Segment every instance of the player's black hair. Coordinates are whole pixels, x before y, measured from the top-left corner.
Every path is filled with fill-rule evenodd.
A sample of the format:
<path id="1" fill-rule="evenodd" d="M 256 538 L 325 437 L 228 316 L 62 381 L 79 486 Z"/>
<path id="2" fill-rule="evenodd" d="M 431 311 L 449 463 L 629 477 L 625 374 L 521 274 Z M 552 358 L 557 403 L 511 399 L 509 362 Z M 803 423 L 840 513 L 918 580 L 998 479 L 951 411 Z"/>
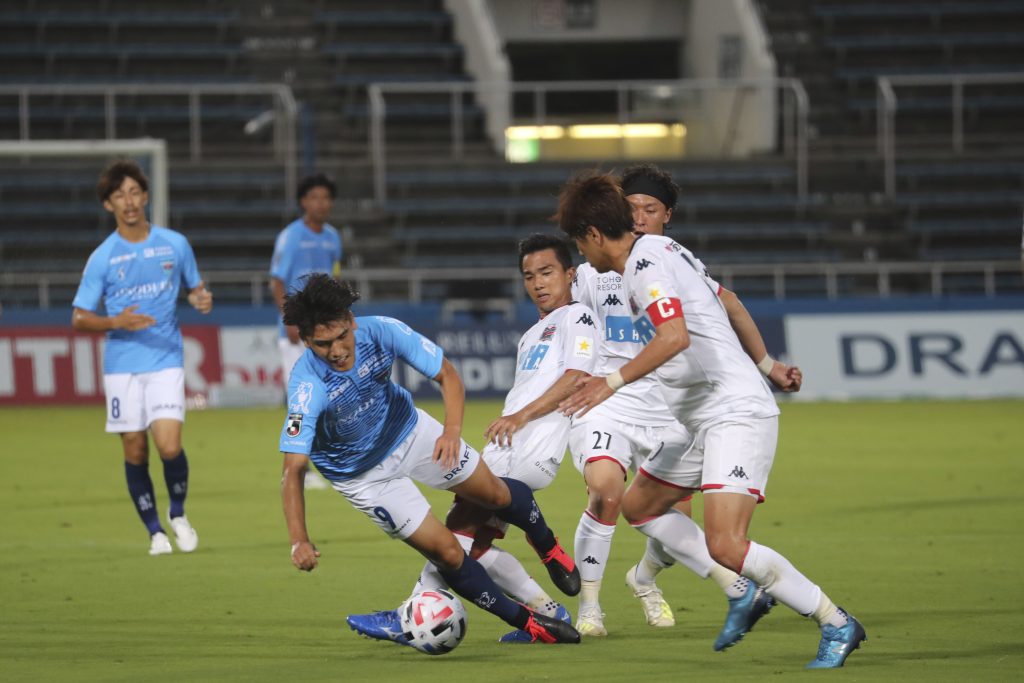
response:
<path id="1" fill-rule="evenodd" d="M 633 194 L 644 194 L 655 197 L 664 204 L 667 210 L 674 210 L 678 200 L 680 189 L 669 173 L 650 163 L 640 163 L 628 167 L 622 172 L 619 181 L 625 196 Z"/>
<path id="2" fill-rule="evenodd" d="M 136 181 L 144 192 L 148 192 L 148 178 L 137 163 L 128 159 L 118 159 L 107 166 L 101 174 L 97 186 L 97 194 L 101 202 L 105 202 L 113 193 L 120 188 L 126 178 L 131 178 Z"/>
<path id="3" fill-rule="evenodd" d="M 301 201 L 309 191 L 316 187 L 323 187 L 327 189 L 332 200 L 337 198 L 337 186 L 328 176 L 322 173 L 318 173 L 303 178 L 299 183 L 297 189 L 297 200 Z"/>
<path id="4" fill-rule="evenodd" d="M 318 325 L 328 325 L 350 317 L 352 304 L 359 299 L 359 294 L 346 282 L 341 282 L 324 273 L 315 273 L 304 278 L 302 289 L 286 296 L 283 307 L 283 320 L 285 324 L 297 326 L 301 338 L 309 339 Z"/>
<path id="5" fill-rule="evenodd" d="M 567 270 L 573 266 L 571 253 L 565 240 L 552 234 L 533 233 L 522 240 L 518 243 L 519 263 L 521 269 L 526 255 L 548 249 L 552 249 L 563 269 Z"/>
<path id="6" fill-rule="evenodd" d="M 617 178 L 609 174 L 589 171 L 578 175 L 564 185 L 559 196 L 558 210 L 554 217 L 561 229 L 573 240 L 585 237 L 589 227 L 593 227 L 610 238 L 617 239 L 632 232 L 633 226 L 632 210 L 622 191 Z"/>

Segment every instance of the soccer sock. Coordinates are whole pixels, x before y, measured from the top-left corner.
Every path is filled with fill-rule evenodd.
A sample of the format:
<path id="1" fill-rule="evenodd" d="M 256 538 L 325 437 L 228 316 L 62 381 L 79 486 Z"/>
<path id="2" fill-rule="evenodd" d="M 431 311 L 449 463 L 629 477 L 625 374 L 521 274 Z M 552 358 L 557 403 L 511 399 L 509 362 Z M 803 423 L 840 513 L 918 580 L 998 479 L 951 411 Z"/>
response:
<path id="1" fill-rule="evenodd" d="M 709 575 L 712 580 L 720 587 L 729 599 L 735 599 L 743 597 L 746 593 L 750 584 L 750 580 L 737 574 L 731 570 L 716 563 L 712 565 Z"/>
<path id="2" fill-rule="evenodd" d="M 757 583 L 780 602 L 804 616 L 811 616 L 818 609 L 823 595 L 821 589 L 802 574 L 785 558 L 770 548 L 751 541 L 742 565 L 741 574 Z"/>
<path id="3" fill-rule="evenodd" d="M 531 490 L 525 483 L 512 478 L 502 477 L 501 479 L 506 483 L 511 495 L 511 503 L 506 507 L 493 512 L 501 519 L 523 530 L 535 550 L 543 556 L 549 552 L 555 547 L 556 541 L 554 534 L 547 525 Z"/>
<path id="4" fill-rule="evenodd" d="M 499 587 L 509 596 L 544 614 L 553 615 L 558 606 L 558 602 L 552 599 L 540 585 L 531 577 L 517 558 L 510 553 L 493 545 L 477 560 Z"/>
<path id="5" fill-rule="evenodd" d="M 600 585 L 608 560 L 612 539 L 616 528 L 614 523 L 607 523 L 596 518 L 586 509 L 582 514 L 576 530 L 574 545 L 574 553 L 584 586 L 589 582 L 596 582 Z"/>
<path id="6" fill-rule="evenodd" d="M 458 569 L 448 571 L 439 568 L 440 574 L 451 588 L 462 597 L 500 618 L 517 629 L 523 629 L 530 617 L 530 612 L 523 606 L 507 597 L 479 563 L 467 555 Z"/>
<path id="7" fill-rule="evenodd" d="M 184 515 L 184 504 L 187 493 L 189 470 L 188 462 L 184 449 L 176 457 L 170 460 L 163 460 L 164 477 L 170 499 L 169 512 L 169 517 L 174 518 Z"/>
<path id="8" fill-rule="evenodd" d="M 810 616 L 816 620 L 820 626 L 830 625 L 839 628 L 848 624 L 848 616 L 845 611 L 837 607 L 822 591 L 818 606 Z"/>
<path id="9" fill-rule="evenodd" d="M 416 582 L 410 595 L 414 595 L 420 592 L 427 590 L 445 589 L 449 587 L 443 578 L 435 565 L 431 562 L 427 561 L 417 581 Z"/>
<path id="10" fill-rule="evenodd" d="M 674 565 L 676 560 L 666 553 L 662 544 L 654 538 L 648 538 L 645 552 L 637 566 L 636 577 L 637 583 L 645 585 L 654 584 L 657 576 L 660 572 Z"/>
<path id="11" fill-rule="evenodd" d="M 137 465 L 127 462 L 124 463 L 128 490 L 139 516 L 151 535 L 163 531 L 156 508 L 153 486 L 148 469 L 148 463 Z"/>
<path id="12" fill-rule="evenodd" d="M 702 578 L 707 578 L 711 567 L 714 563 L 708 551 L 703 531 L 692 519 L 673 509 L 666 513 L 633 526 L 649 537 L 660 542 L 665 552 L 686 566 Z"/>

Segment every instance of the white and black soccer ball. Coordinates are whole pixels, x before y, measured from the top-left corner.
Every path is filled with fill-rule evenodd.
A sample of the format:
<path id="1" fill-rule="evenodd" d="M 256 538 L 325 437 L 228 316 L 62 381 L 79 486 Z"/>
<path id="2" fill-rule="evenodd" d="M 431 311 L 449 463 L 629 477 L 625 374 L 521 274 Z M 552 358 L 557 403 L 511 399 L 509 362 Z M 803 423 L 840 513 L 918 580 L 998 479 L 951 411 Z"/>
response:
<path id="1" fill-rule="evenodd" d="M 449 652 L 459 645 L 466 633 L 468 616 L 465 608 L 457 596 L 446 590 L 436 589 L 423 591 L 413 595 L 400 606 L 398 610 L 401 627 L 404 635 L 412 646 L 422 652 L 432 655 L 440 655 Z"/>

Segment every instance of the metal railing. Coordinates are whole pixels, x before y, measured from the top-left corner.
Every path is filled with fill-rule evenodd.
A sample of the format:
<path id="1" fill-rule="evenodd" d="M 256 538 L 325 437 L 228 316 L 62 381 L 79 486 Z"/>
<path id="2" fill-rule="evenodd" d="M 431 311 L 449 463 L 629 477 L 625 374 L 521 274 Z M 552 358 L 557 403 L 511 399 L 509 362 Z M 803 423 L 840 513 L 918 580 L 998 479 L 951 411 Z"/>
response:
<path id="1" fill-rule="evenodd" d="M 464 115 L 465 95 L 472 93 L 476 98 L 495 89 L 508 90 L 509 107 L 513 106 L 513 95 L 519 93 L 531 94 L 533 99 L 532 117 L 514 119 L 516 124 L 543 125 L 551 121 L 546 100 L 551 93 L 603 92 L 615 94 L 617 105 L 615 116 L 620 125 L 638 120 L 629 105 L 637 93 L 664 93 L 669 97 L 682 93 L 699 95 L 719 91 L 733 91 L 734 95 L 723 120 L 731 122 L 737 121 L 749 93 L 769 89 L 786 92 L 781 109 L 783 138 L 782 154 L 794 159 L 798 196 L 804 200 L 808 191 L 808 121 L 809 101 L 802 81 L 790 78 L 766 79 L 647 81 L 601 81 L 488 83 L 482 82 L 407 83 L 374 83 L 367 86 L 370 116 L 370 151 L 373 170 L 374 196 L 378 206 L 387 202 L 387 143 L 384 123 L 387 117 L 386 94 L 422 94 L 449 95 L 451 111 L 451 126 L 450 157 L 457 160 L 463 158 L 465 147 Z M 729 125 L 728 135 L 736 135 L 736 126 Z M 726 149 L 731 142 L 727 141 L 721 146 Z M 769 123 L 774 131 L 775 120 Z M 510 111 L 508 121 L 514 120 Z M 680 117 L 677 122 L 687 123 Z"/>
<path id="2" fill-rule="evenodd" d="M 895 119 L 900 105 L 895 91 L 897 86 L 948 86 L 950 90 L 950 107 L 952 118 L 950 148 L 957 154 L 963 153 L 965 144 L 964 127 L 964 87 L 970 85 L 996 85 L 1024 83 L 1024 73 L 976 73 L 972 74 L 905 75 L 881 76 L 877 78 L 877 149 L 883 159 L 885 191 L 888 196 L 894 196 L 896 189 L 896 140 Z"/>
<path id="3" fill-rule="evenodd" d="M 794 279 L 820 276 L 824 281 L 824 296 L 831 301 L 848 295 L 841 292 L 841 278 L 861 276 L 873 282 L 874 295 L 886 299 L 894 295 L 893 278 L 909 276 L 928 282 L 927 289 L 915 287 L 913 292 L 900 291 L 899 294 L 928 293 L 936 299 L 952 292 L 945 278 L 951 275 L 973 275 L 981 277 L 981 292 L 990 298 L 999 294 L 1024 292 L 1024 260 L 940 262 L 921 263 L 913 262 L 774 264 L 710 264 L 711 273 L 730 290 L 740 278 L 771 278 L 773 299 L 785 300 L 794 286 Z M 510 283 L 517 301 L 526 298 L 520 286 L 521 274 L 516 268 L 419 269 L 393 268 L 354 268 L 344 270 L 344 276 L 355 284 L 365 301 L 373 301 L 375 286 L 382 284 L 404 283 L 407 301 L 414 304 L 424 302 L 424 284 L 431 282 L 468 282 L 491 281 Z M 0 272 L 0 292 L 9 296 L 13 290 L 34 290 L 36 307 L 47 310 L 54 305 L 53 287 L 76 287 L 82 278 L 80 272 L 44 273 L 20 273 Z M 250 292 L 248 304 L 259 306 L 270 302 L 268 274 L 264 271 L 206 271 L 203 277 L 215 295 L 218 287 L 246 285 Z M 1022 275 L 1015 285 L 1001 288 L 997 276 L 1003 274 Z M 736 288 L 743 296 L 745 287 L 741 284 Z"/>
<path id="4" fill-rule="evenodd" d="M 104 133 L 107 140 L 118 139 L 117 127 L 118 97 L 138 95 L 161 96 L 182 96 L 187 98 L 189 127 L 189 157 L 194 163 L 203 159 L 203 144 L 201 122 L 204 96 L 263 95 L 271 97 L 273 117 L 273 143 L 274 158 L 282 163 L 285 177 L 284 192 L 285 202 L 290 206 L 297 180 L 296 139 L 298 108 L 291 88 L 282 84 L 242 84 L 236 83 L 214 84 L 120 84 L 113 83 L 84 85 L 66 84 L 34 85 L 0 85 L 0 97 L 16 97 L 18 101 L 19 140 L 32 140 L 32 99 L 40 97 L 83 96 L 103 97 L 104 115 Z M 69 111 L 68 116 L 74 118 L 74 113 Z"/>

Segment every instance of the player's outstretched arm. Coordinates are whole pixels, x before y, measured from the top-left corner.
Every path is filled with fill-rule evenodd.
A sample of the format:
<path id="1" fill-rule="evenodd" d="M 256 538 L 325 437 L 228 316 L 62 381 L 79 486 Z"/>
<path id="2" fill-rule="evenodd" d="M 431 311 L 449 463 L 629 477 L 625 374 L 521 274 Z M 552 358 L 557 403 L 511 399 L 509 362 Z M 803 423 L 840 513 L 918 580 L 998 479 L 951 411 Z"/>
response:
<path id="1" fill-rule="evenodd" d="M 138 305 L 131 305 L 126 307 L 115 316 L 101 316 L 89 310 L 74 307 L 72 318 L 72 326 L 74 330 L 81 332 L 104 332 L 116 329 L 135 331 L 147 328 L 157 323 L 154 317 L 136 312 Z"/>
<path id="2" fill-rule="evenodd" d="M 309 458 L 303 454 L 285 453 L 283 467 L 281 488 L 283 509 L 291 545 L 291 561 L 300 570 L 311 571 L 317 567 L 320 554 L 310 540 L 306 529 L 304 494 L 304 477 L 308 468 Z"/>
<path id="3" fill-rule="evenodd" d="M 690 337 L 681 313 L 676 317 L 670 318 L 656 327 L 655 335 L 636 357 L 622 366 L 618 372 L 606 377 L 597 376 L 581 381 L 579 390 L 559 404 L 559 409 L 564 415 L 580 417 L 615 393 L 619 388 L 640 378 L 655 370 L 674 356 L 690 346 Z"/>
<path id="4" fill-rule="evenodd" d="M 798 392 L 802 384 L 802 374 L 798 367 L 792 367 L 770 357 L 762 336 L 754 321 L 738 296 L 727 288 L 722 288 L 719 294 L 720 299 L 727 313 L 730 323 L 744 350 L 755 364 L 775 386 L 784 392 Z"/>
<path id="5" fill-rule="evenodd" d="M 443 468 L 450 468 L 455 466 L 461 449 L 461 432 L 464 414 L 465 392 L 464 385 L 454 366 L 446 358 L 442 360 L 441 371 L 433 378 L 439 385 L 445 410 L 444 427 L 442 434 L 435 443 L 433 455 L 433 460 L 440 463 Z"/>
<path id="6" fill-rule="evenodd" d="M 198 286 L 192 289 L 187 296 L 187 300 L 190 305 L 202 314 L 207 314 L 211 312 L 213 307 L 213 295 L 206 289 L 205 284 L 201 282 Z"/>
<path id="7" fill-rule="evenodd" d="M 574 392 L 579 382 L 591 376 L 587 372 L 575 370 L 568 370 L 545 391 L 542 395 L 513 414 L 500 417 L 492 422 L 484 433 L 487 440 L 500 446 L 510 446 L 512 442 L 512 435 L 529 422 L 549 414 L 558 408 L 559 404 Z"/>

